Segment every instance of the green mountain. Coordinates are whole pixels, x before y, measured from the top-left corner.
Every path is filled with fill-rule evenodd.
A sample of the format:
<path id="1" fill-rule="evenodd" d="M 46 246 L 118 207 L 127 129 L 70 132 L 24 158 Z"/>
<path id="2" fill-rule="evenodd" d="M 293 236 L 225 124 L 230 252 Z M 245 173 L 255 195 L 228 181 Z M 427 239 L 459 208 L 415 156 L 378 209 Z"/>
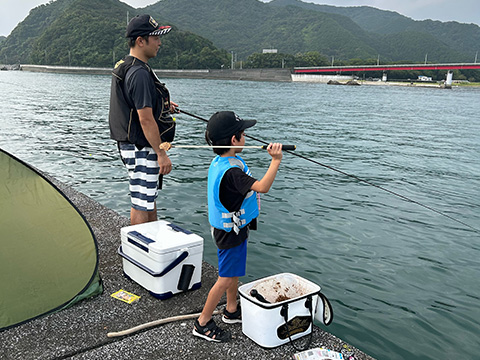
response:
<path id="1" fill-rule="evenodd" d="M 261 53 L 264 48 L 274 48 L 284 54 L 321 54 L 329 59 L 342 60 L 359 59 L 370 60 L 380 58 L 382 62 L 391 61 L 423 62 L 428 54 L 428 62 L 473 62 L 475 49 L 480 48 L 480 27 L 474 24 L 444 23 L 430 20 L 416 21 L 394 12 L 367 7 L 338 7 L 306 3 L 296 0 L 274 0 L 269 3 L 253 0 L 163 0 L 142 9 L 135 9 L 118 0 L 57 0 L 33 9 L 25 20 L 18 25 L 6 39 L 0 42 L 0 59 L 8 59 L 8 63 L 25 63 L 82 66 L 98 66 L 111 67 L 115 61 L 128 52 L 124 35 L 127 18 L 140 13 L 149 13 L 162 24 L 171 24 L 175 29 L 163 41 L 159 56 L 152 61 L 153 67 L 170 68 L 219 68 L 222 64 L 229 66 L 231 53 L 240 61 L 255 53 Z"/>
<path id="2" fill-rule="evenodd" d="M 275 48 L 282 53 L 292 54 L 313 51 L 319 52 L 328 57 L 347 60 L 352 58 L 375 59 L 380 56 L 383 61 L 405 61 L 419 62 L 424 60 L 427 53 L 429 61 L 442 62 L 470 62 L 474 59 L 468 53 L 469 44 L 473 43 L 480 44 L 476 36 L 480 34 L 480 29 L 477 25 L 454 24 L 428 21 L 424 22 L 417 22 L 397 13 L 368 7 L 338 7 L 306 3 L 296 0 L 275 0 L 269 3 L 265 3 L 255 0 L 162 0 L 146 8 L 151 13 L 161 14 L 169 19 L 174 19 L 179 26 L 212 40 L 215 45 L 237 54 L 240 59 L 245 59 L 249 54 L 261 52 L 263 48 Z M 473 35 L 473 39 L 464 39 Z M 444 38 L 453 40 L 448 42 Z"/>
<path id="3" fill-rule="evenodd" d="M 317 51 L 329 56 L 334 56 L 346 59 L 354 57 L 366 57 L 377 56 L 377 52 L 372 45 L 373 41 L 367 33 L 351 20 L 344 16 L 308 11 L 298 7 L 290 8 L 277 7 L 255 0 L 163 0 L 145 8 L 147 12 L 161 14 L 169 19 L 175 19 L 176 23 L 183 28 L 208 38 L 217 46 L 236 53 L 240 59 L 245 59 L 249 54 L 261 52 L 265 48 L 275 48 L 282 53 L 294 54 L 300 52 Z"/>
<path id="4" fill-rule="evenodd" d="M 293 6 L 312 11 L 342 15 L 348 17 L 364 30 L 370 33 L 387 36 L 379 39 L 391 39 L 398 37 L 407 39 L 412 37 L 412 43 L 417 43 L 418 51 L 422 52 L 420 46 L 425 46 L 426 50 L 435 46 L 443 44 L 443 47 L 433 52 L 428 51 L 429 57 L 436 52 L 440 54 L 431 58 L 441 59 L 440 52 L 450 49 L 449 53 L 461 53 L 465 55 L 460 57 L 467 62 L 473 62 L 476 51 L 480 48 L 480 27 L 475 24 L 466 24 L 455 22 L 444 22 L 429 20 L 417 21 L 392 11 L 387 11 L 367 6 L 341 7 L 308 3 L 297 0 L 273 0 L 269 5 L 281 7 Z M 455 57 L 453 54 L 443 57 L 447 60 Z M 399 54 L 392 54 L 392 59 L 399 59 Z M 423 36 L 424 41 L 420 41 Z"/>
<path id="5" fill-rule="evenodd" d="M 111 67 L 129 51 L 125 37 L 127 18 L 142 13 L 118 0 L 57 0 L 33 9 L 24 21 L 20 23 L 0 46 L 0 58 L 6 58 L 9 63 L 20 63 L 98 67 Z M 229 63 L 228 53 L 215 47 L 211 41 L 189 32 L 180 30 L 164 18 L 156 17 L 159 22 L 172 25 L 174 29 L 163 39 L 159 56 L 151 61 L 152 66 L 166 68 L 205 68 L 212 67 L 219 68 L 221 64 Z"/>

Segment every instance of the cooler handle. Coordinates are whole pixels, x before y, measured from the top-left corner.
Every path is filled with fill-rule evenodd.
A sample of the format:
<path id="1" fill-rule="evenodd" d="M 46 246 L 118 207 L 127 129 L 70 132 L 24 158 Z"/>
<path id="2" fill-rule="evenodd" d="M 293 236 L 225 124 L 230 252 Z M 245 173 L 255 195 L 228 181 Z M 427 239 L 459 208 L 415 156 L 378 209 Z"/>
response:
<path id="1" fill-rule="evenodd" d="M 125 259 L 146 272 L 153 277 L 161 277 L 165 275 L 173 269 L 190 255 L 187 251 L 183 252 L 160 272 L 155 272 L 131 257 L 125 254 L 122 250 L 122 246 L 120 246 L 118 250 L 118 254 Z"/>
<path id="2" fill-rule="evenodd" d="M 182 232 L 188 235 L 193 234 L 192 232 L 184 229 L 179 226 L 172 223 L 168 223 L 167 225 L 172 228 L 172 230 L 176 231 L 177 232 Z"/>
<path id="3" fill-rule="evenodd" d="M 151 243 L 155 242 L 155 241 L 140 233 L 136 231 L 131 231 L 127 233 L 127 241 L 142 250 L 148 253 L 149 251 L 148 245 Z M 137 240 L 143 243 L 143 244 L 140 243 L 136 241 Z"/>
<path id="4" fill-rule="evenodd" d="M 285 325 L 290 343 L 295 350 L 298 351 L 303 351 L 308 349 L 309 348 L 312 341 L 313 335 L 313 321 L 314 317 L 313 313 L 312 296 L 308 295 L 305 303 L 305 307 L 309 309 L 310 314 L 311 324 L 308 326 L 312 328 L 311 329 L 307 343 L 303 349 L 299 349 L 295 344 L 291 337 L 291 336 L 288 324 L 288 319 L 289 317 L 288 312 L 289 304 L 285 303 L 282 307 L 280 311 L 280 314 L 283 318 L 285 322 Z"/>
<path id="5" fill-rule="evenodd" d="M 315 319 L 319 321 L 323 324 L 327 326 L 330 325 L 333 320 L 333 309 L 328 299 L 323 293 L 319 292 L 318 291 L 318 296 L 317 305 L 315 311 Z"/>

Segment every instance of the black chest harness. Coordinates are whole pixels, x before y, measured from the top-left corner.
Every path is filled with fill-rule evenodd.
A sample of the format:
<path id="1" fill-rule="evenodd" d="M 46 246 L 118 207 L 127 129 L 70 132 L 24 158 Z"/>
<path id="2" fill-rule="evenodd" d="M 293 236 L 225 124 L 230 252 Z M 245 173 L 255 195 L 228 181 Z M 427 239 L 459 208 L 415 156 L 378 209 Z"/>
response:
<path id="1" fill-rule="evenodd" d="M 153 114 L 160 133 L 162 142 L 172 142 L 175 134 L 175 123 L 170 113 L 170 98 L 168 90 L 163 83 L 161 83 L 150 67 L 146 64 L 132 56 L 128 55 L 122 60 L 117 63 L 112 73 L 112 80 L 109 117 L 110 133 L 111 138 L 120 142 L 127 142 L 135 144 L 138 147 L 150 146 L 142 130 L 136 109 L 133 105 L 129 97 L 124 93 L 124 82 L 128 71 L 135 67 L 147 70 L 151 76 L 155 85 L 157 102 L 153 106 Z"/>

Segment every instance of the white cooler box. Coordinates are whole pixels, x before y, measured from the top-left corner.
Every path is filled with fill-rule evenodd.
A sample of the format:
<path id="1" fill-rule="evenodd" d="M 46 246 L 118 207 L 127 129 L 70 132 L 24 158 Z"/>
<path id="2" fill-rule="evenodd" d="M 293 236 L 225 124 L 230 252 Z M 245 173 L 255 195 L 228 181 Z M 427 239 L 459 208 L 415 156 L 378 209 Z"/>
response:
<path id="1" fill-rule="evenodd" d="M 180 292 L 198 289 L 201 285 L 201 274 L 203 250 L 203 238 L 166 221 L 161 220 L 157 221 L 121 228 L 121 245 L 118 250 L 119 255 L 123 258 L 123 270 L 125 275 L 147 289 L 154 296 L 160 299 L 166 299 Z"/>
<path id="2" fill-rule="evenodd" d="M 328 299 L 321 293 L 319 286 L 294 274 L 282 273 L 254 281 L 243 285 L 239 287 L 239 292 L 242 310 L 242 330 L 244 334 L 259 345 L 266 348 L 272 348 L 294 340 L 311 333 L 314 317 L 326 325 L 330 324 L 333 318 L 333 313 Z"/>

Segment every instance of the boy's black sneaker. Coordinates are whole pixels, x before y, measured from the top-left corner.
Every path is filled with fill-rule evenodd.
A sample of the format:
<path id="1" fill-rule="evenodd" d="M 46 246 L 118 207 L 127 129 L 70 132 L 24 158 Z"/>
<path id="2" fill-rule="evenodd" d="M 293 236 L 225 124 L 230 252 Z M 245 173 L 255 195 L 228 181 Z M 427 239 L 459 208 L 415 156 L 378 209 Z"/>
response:
<path id="1" fill-rule="evenodd" d="M 228 324 L 241 323 L 242 321 L 241 313 L 241 309 L 240 304 L 237 305 L 237 309 L 235 312 L 231 313 L 226 310 L 226 307 L 224 310 L 223 317 L 222 315 L 222 320 L 223 322 Z"/>

